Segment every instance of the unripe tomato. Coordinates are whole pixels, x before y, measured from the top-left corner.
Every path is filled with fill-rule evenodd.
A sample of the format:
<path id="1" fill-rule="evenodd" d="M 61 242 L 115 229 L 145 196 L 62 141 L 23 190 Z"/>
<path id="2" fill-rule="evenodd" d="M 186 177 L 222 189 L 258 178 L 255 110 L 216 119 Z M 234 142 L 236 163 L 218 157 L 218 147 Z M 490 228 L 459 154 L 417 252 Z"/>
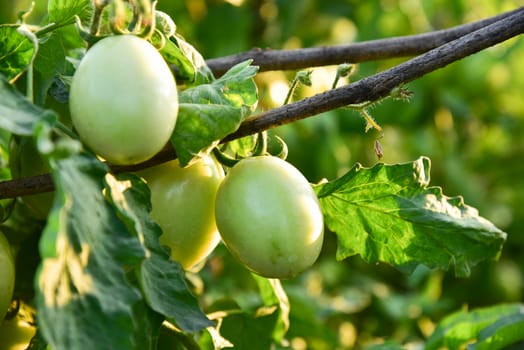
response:
<path id="1" fill-rule="evenodd" d="M 185 168 L 181 168 L 177 159 L 145 170 L 139 173 L 147 183 L 151 191 L 152 217 L 162 229 L 163 233 L 160 237 L 161 244 L 168 246 L 171 250 L 171 258 L 180 263 L 185 269 L 189 269 L 205 259 L 214 249 L 221 239 L 215 224 L 214 205 L 217 189 L 224 176 L 223 168 L 210 155 Z"/>
<path id="2" fill-rule="evenodd" d="M 17 317 L 6 321 L 0 325 L 0 349 L 5 350 L 24 350 L 30 348 L 29 344 L 32 338 L 36 332 L 36 328 L 25 321 Z M 49 350 L 49 347 L 45 348 Z"/>
<path id="3" fill-rule="evenodd" d="M 134 164 L 147 160 L 160 151 L 168 141 L 174 129 L 178 113 L 178 98 L 175 80 L 167 64 L 155 48 L 147 41 L 132 35 L 118 35 L 105 38 L 94 45 L 82 59 L 73 77 L 70 93 L 70 107 L 72 122 L 82 140 L 97 154 L 114 164 Z"/>
<path id="4" fill-rule="evenodd" d="M 9 244 L 3 233 L 0 232 L 0 324 L 2 322 L 11 302 L 13 294 L 15 278 L 15 263 L 13 253 Z"/>
<path id="5" fill-rule="evenodd" d="M 231 253 L 249 269 L 262 276 L 270 278 L 287 278 L 292 277 L 312 265 L 319 256 L 323 241 L 323 218 L 317 197 L 308 181 L 295 167 L 281 159 L 270 156 L 260 156 L 241 160 L 238 164 L 231 168 L 218 190 L 215 211 L 218 229 L 224 242 Z"/>

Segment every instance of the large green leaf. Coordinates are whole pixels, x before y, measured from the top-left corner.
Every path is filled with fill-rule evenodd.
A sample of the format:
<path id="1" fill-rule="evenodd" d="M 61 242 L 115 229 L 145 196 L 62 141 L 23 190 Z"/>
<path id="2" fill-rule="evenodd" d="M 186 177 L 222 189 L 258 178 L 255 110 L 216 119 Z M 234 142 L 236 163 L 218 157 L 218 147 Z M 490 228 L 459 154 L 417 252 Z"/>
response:
<path id="1" fill-rule="evenodd" d="M 53 111 L 43 109 L 33 104 L 21 94 L 0 74 L 0 128 L 7 130 L 12 133 L 20 135 L 29 136 L 33 134 L 33 130 L 36 124 L 42 120 L 46 120 L 51 123 L 56 119 L 56 115 Z"/>
<path id="2" fill-rule="evenodd" d="M 48 8 L 49 22 L 57 24 L 73 23 L 74 21 L 75 15 L 77 15 L 84 19 L 86 18 L 90 11 L 91 0 L 50 0 L 48 3 Z"/>
<path id="3" fill-rule="evenodd" d="M 338 237 L 337 259 L 343 259 L 359 253 L 364 260 L 370 263 L 381 261 L 412 272 L 418 264 L 423 264 L 431 268 L 447 269 L 453 265 L 457 276 L 469 276 L 471 266 L 482 260 L 498 258 L 507 235 L 487 220 L 479 216 L 477 210 L 464 204 L 462 197 L 446 197 L 438 187 L 428 187 L 429 183 L 430 162 L 428 158 L 422 157 L 415 162 L 393 165 L 378 164 L 371 168 L 364 168 L 357 164 L 346 174 L 337 180 L 317 186 L 316 190 L 319 197 L 326 224 Z"/>
<path id="4" fill-rule="evenodd" d="M 14 78 L 27 69 L 31 62 L 35 51 L 35 46 L 31 40 L 25 35 L 19 32 L 20 25 L 0 25 L 0 74 L 3 74 L 9 80 Z"/>
<path id="5" fill-rule="evenodd" d="M 251 66 L 249 60 L 233 67 L 222 77 L 208 84 L 203 84 L 184 91 L 179 95 L 180 105 L 179 115 L 172 140 L 181 164 L 185 166 L 200 154 L 206 153 L 223 138 L 236 130 L 242 121 L 251 111 L 256 104 L 258 99 L 256 85 L 252 78 L 257 72 L 259 67 Z"/>
<path id="6" fill-rule="evenodd" d="M 104 177 L 107 171 L 106 166 L 92 156 L 80 154 L 52 162 L 52 172 L 56 189 L 55 202 L 40 242 L 40 253 L 43 259 L 35 280 L 37 315 L 39 328 L 53 349 L 100 349 L 101 344 L 108 349 L 134 349 L 145 344 L 143 339 L 137 342 L 132 335 L 137 331 L 143 332 L 145 312 L 143 300 L 138 288 L 131 284 L 126 275 L 129 267 L 137 265 L 145 257 L 146 253 L 136 236 L 130 233 L 104 197 Z"/>
<path id="7" fill-rule="evenodd" d="M 473 340 L 477 339 L 477 342 L 469 345 L 467 350 L 475 350 L 486 349 L 493 350 L 500 349 L 516 341 L 524 339 L 524 305 L 520 304 L 502 304 L 494 306 L 476 309 L 471 311 L 463 310 L 457 312 L 449 315 L 440 322 L 435 330 L 426 342 L 425 349 L 430 350 L 440 349 L 444 347 L 451 350 L 462 349 Z"/>
<path id="8" fill-rule="evenodd" d="M 213 325 L 199 308 L 197 299 L 191 294 L 185 282 L 183 270 L 179 264 L 169 259 L 169 253 L 159 244 L 159 237 L 162 233 L 160 227 L 150 218 L 149 213 L 151 209 L 149 188 L 137 177 L 130 174 L 120 174 L 117 179 L 110 175 L 106 176 L 107 188 L 118 211 L 120 216 L 130 231 L 134 232 L 146 246 L 148 253 L 148 258 L 143 261 L 138 271 L 138 279 L 149 306 L 154 310 L 172 320 L 183 330 L 189 332 L 194 332 Z"/>

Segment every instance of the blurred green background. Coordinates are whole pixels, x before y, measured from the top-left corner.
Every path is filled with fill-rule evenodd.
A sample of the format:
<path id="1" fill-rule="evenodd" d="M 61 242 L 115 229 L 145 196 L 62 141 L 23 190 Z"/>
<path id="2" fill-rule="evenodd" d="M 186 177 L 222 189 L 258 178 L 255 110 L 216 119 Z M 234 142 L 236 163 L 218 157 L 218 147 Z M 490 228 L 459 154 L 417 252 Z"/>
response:
<path id="1" fill-rule="evenodd" d="M 431 271 L 421 268 L 409 277 L 385 265 L 368 266 L 358 256 L 336 264 L 334 257 L 336 243 L 334 235 L 328 234 L 322 256 L 314 268 L 294 280 L 284 282 L 292 304 L 292 317 L 289 338 L 295 349 L 343 349 L 393 339 L 401 343 L 414 342 L 428 335 L 441 317 L 455 310 L 521 300 L 523 291 L 524 239 L 524 49 L 524 38 L 515 38 L 444 68 L 407 85 L 413 96 L 410 103 L 387 100 L 371 109 L 371 113 L 384 130 L 384 136 L 380 139 L 384 152 L 383 162 L 390 163 L 412 161 L 424 154 L 432 159 L 432 185 L 441 186 L 448 196 L 462 195 L 466 203 L 479 209 L 480 213 L 508 233 L 508 239 L 499 261 L 483 263 L 475 267 L 469 279 L 456 279 L 452 272 Z M 159 0 L 158 9 L 168 12 L 176 22 L 179 32 L 207 58 L 220 57 L 257 47 L 278 49 L 340 44 L 437 30 L 495 15 L 524 5 L 524 1 L 460 0 L 417 1 L 413 0 L 232 0 L 228 1 L 210 0 Z M 379 134 L 374 131 L 365 132 L 365 123 L 357 111 L 337 110 L 273 130 L 289 143 L 289 159 L 314 183 L 324 178 L 333 179 L 342 174 L 358 161 L 368 167 L 378 162 L 372 146 Z M 205 301 L 210 303 L 226 295 L 242 295 L 252 284 L 246 272 L 232 262 L 223 248 L 219 248 L 202 274 L 206 287 Z M 267 110 L 282 103 L 295 72 L 267 72 L 256 77 L 260 90 L 259 110 Z M 300 88 L 295 97 L 300 98 L 328 89 L 334 77 L 336 66 L 314 69 L 312 88 Z M 359 64 L 356 72 L 350 79 L 354 81 L 396 64 L 404 59 Z M 0 1 L 0 22 L 13 22 L 18 10 L 27 8 L 29 1 Z M 36 1 L 36 7 L 45 12 L 46 1 Z"/>

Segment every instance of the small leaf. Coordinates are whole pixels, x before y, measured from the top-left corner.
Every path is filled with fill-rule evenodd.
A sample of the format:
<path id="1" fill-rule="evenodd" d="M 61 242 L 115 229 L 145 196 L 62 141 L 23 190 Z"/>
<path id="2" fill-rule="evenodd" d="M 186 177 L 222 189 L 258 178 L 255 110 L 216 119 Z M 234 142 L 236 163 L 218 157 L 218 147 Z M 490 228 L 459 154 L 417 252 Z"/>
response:
<path id="1" fill-rule="evenodd" d="M 29 38 L 18 31 L 19 25 L 0 25 L 0 74 L 2 74 L 10 81 L 27 69 L 31 62 L 35 51 L 35 47 L 33 43 Z"/>
<path id="2" fill-rule="evenodd" d="M 196 68 L 193 63 L 176 44 L 176 43 L 168 39 L 165 44 L 159 51 L 167 62 L 176 65 L 176 75 L 178 79 L 193 81 L 195 80 L 196 72 Z"/>
<path id="3" fill-rule="evenodd" d="M 43 105 L 49 88 L 54 81 L 57 74 L 64 71 L 66 63 L 66 55 L 64 47 L 62 43 L 62 35 L 52 34 L 40 43 L 38 52 L 35 58 L 34 64 L 35 70 L 35 103 L 38 105 Z"/>
<path id="4" fill-rule="evenodd" d="M 74 18 L 77 14 L 81 19 L 86 19 L 89 14 L 91 4 L 90 0 L 50 0 L 48 3 L 48 8 L 49 22 L 52 23 L 59 24 L 70 23 L 68 22 L 74 23 Z"/>
<path id="5" fill-rule="evenodd" d="M 190 164 L 192 160 L 202 154 L 206 154 L 224 137 L 235 131 L 257 102 L 257 91 L 256 86 L 252 78 L 259 69 L 249 65 L 251 61 L 246 61 L 235 66 L 219 79 L 207 84 L 203 84 L 184 91 L 179 95 L 180 105 L 178 119 L 172 139 L 173 144 L 177 152 L 180 163 L 184 166 Z"/>
<path id="6" fill-rule="evenodd" d="M 524 338 L 522 331 L 523 327 L 524 304 L 501 304 L 495 306 L 477 309 L 470 311 L 462 310 L 447 316 L 440 322 L 435 330 L 427 340 L 425 346 L 425 350 L 436 350 L 444 347 L 453 350 L 463 349 L 466 344 L 470 343 L 473 339 L 478 339 L 478 343 L 468 347 L 468 350 L 478 349 L 498 349 L 515 341 Z"/>
<path id="7" fill-rule="evenodd" d="M 378 164 L 371 168 L 364 168 L 357 164 L 346 174 L 335 181 L 317 186 L 317 192 L 328 228 L 337 234 L 338 240 L 337 259 L 341 260 L 359 253 L 366 262 L 373 263 L 379 261 L 388 263 L 411 272 L 420 263 L 432 268 L 447 269 L 454 265 L 456 276 L 469 276 L 471 266 L 483 260 L 498 258 L 506 237 L 504 233 L 487 220 L 479 216 L 477 210 L 464 204 L 461 197 L 446 197 L 438 187 L 428 187 L 429 181 L 430 162 L 428 158 L 423 157 L 414 162 L 394 165 Z"/>
<path id="8" fill-rule="evenodd" d="M 162 232 L 159 226 L 150 218 L 149 213 L 151 209 L 149 188 L 138 177 L 131 174 L 120 174 L 117 179 L 110 175 L 106 175 L 107 188 L 120 216 L 130 230 L 143 242 L 148 252 L 148 257 L 143 262 L 138 271 L 138 281 L 141 286 L 147 302 L 152 309 L 172 320 L 183 330 L 189 332 L 194 332 L 213 325 L 199 307 L 197 299 L 190 293 L 184 278 L 184 272 L 180 265 L 169 259 L 169 253 L 159 244 L 159 238 Z"/>
<path id="9" fill-rule="evenodd" d="M 40 241 L 40 253 L 43 259 L 35 280 L 37 315 L 39 328 L 52 348 L 73 350 L 100 349 L 101 343 L 107 349 L 135 349 L 132 334 L 144 325 L 142 312 L 137 312 L 143 303 L 140 291 L 131 284 L 126 275 L 128 268 L 139 263 L 145 256 L 145 252 L 137 238 L 129 233 L 103 195 L 104 185 L 103 180 L 108 168 L 93 156 L 80 154 L 51 162 L 53 179 L 56 187 L 55 202 Z"/>
<path id="10" fill-rule="evenodd" d="M 33 130 L 36 124 L 42 120 L 46 120 L 50 123 L 54 122 L 57 117 L 53 111 L 43 109 L 31 103 L 10 84 L 7 81 L 1 74 L 0 76 L 0 127 L 18 135 L 29 136 L 33 134 Z"/>
<path id="11" fill-rule="evenodd" d="M 175 42 L 177 48 L 180 52 L 186 58 L 184 59 L 180 58 L 179 64 L 183 65 L 184 69 L 188 69 L 187 63 L 189 62 L 193 68 L 191 69 L 194 73 L 194 74 L 191 80 L 189 81 L 195 85 L 199 85 L 209 83 L 215 80 L 213 74 L 206 64 L 204 59 L 200 53 L 190 44 L 186 41 L 179 35 L 175 34 L 174 36 L 170 38 L 171 42 Z M 181 68 L 180 66 L 177 67 Z"/>

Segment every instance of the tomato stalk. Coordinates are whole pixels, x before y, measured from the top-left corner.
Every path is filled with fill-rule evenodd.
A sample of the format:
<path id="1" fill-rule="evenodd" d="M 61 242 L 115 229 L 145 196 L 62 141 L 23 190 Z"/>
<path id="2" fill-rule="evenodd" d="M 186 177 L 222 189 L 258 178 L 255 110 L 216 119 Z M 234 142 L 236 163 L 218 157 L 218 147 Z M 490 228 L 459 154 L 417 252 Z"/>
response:
<path id="1" fill-rule="evenodd" d="M 291 84 L 291 86 L 285 99 L 283 104 L 285 105 L 289 103 L 299 84 L 302 84 L 308 86 L 312 86 L 311 77 L 312 70 L 305 70 L 303 71 L 299 71 L 295 76 Z"/>
<path id="2" fill-rule="evenodd" d="M 332 89 L 336 88 L 340 79 L 352 75 L 355 70 L 356 65 L 352 64 L 344 63 L 338 66 L 335 78 L 332 85 Z"/>

